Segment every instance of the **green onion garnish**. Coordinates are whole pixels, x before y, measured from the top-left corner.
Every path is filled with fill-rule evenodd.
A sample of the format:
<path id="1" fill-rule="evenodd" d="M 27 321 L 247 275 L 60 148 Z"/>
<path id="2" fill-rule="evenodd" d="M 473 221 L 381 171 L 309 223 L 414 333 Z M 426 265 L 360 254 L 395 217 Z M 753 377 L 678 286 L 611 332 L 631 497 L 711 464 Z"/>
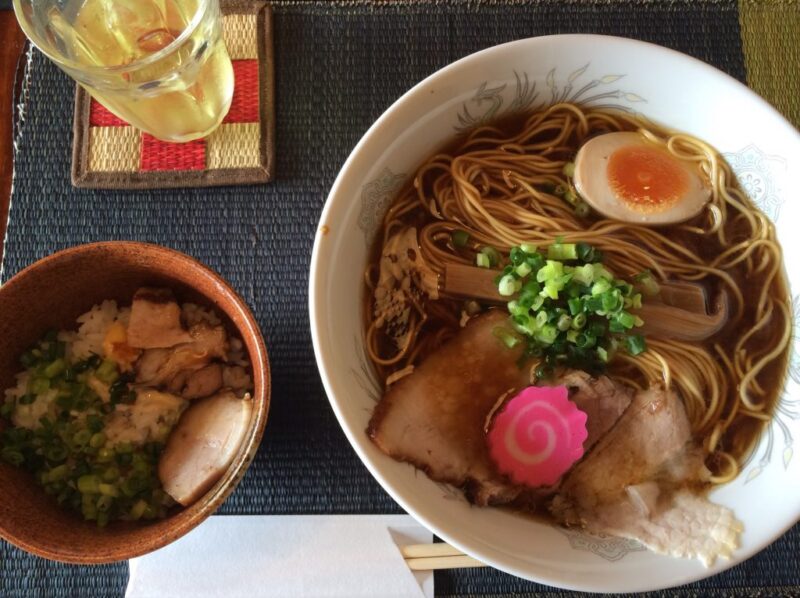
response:
<path id="1" fill-rule="evenodd" d="M 501 295 L 504 296 L 510 297 L 516 292 L 515 279 L 511 274 L 505 274 L 501 279 L 498 284 L 498 290 Z"/>
<path id="2" fill-rule="evenodd" d="M 575 244 L 567 243 L 556 243 L 548 246 L 547 256 L 549 260 L 573 260 L 578 258 L 577 247 Z"/>
<path id="3" fill-rule="evenodd" d="M 506 347 L 510 348 L 514 347 L 521 342 L 519 338 L 512 333 L 512 332 L 505 328 L 497 326 L 493 329 L 492 333 L 495 337 L 499 339 L 504 343 Z"/>
<path id="4" fill-rule="evenodd" d="M 653 296 L 659 294 L 660 288 L 657 282 L 649 270 L 645 270 L 633 278 L 638 283 L 641 288 L 643 293 L 648 296 Z"/>
<path id="5" fill-rule="evenodd" d="M 466 231 L 462 230 L 454 230 L 451 234 L 451 239 L 454 246 L 458 248 L 462 248 L 466 246 L 469 241 L 470 235 Z"/>
<path id="6" fill-rule="evenodd" d="M 582 200 L 578 199 L 574 205 L 575 214 L 580 218 L 585 218 L 589 216 L 591 212 L 589 205 Z"/>
<path id="7" fill-rule="evenodd" d="M 489 261 L 490 267 L 498 266 L 502 258 L 502 257 L 498 250 L 490 246 L 485 246 L 481 249 L 480 254 L 485 255 Z"/>
<path id="8" fill-rule="evenodd" d="M 629 335 L 625 340 L 627 350 L 630 354 L 634 356 L 638 355 L 646 350 L 646 343 L 644 337 L 640 335 Z"/>
<path id="9" fill-rule="evenodd" d="M 602 370 L 615 354 L 618 343 L 622 343 L 631 355 L 636 355 L 647 349 L 642 335 L 630 335 L 631 330 L 642 324 L 642 320 L 630 311 L 641 306 L 641 296 L 629 282 L 614 277 L 602 264 L 602 253 L 586 243 L 565 243 L 560 238 L 548 247 L 544 256 L 534 245 L 522 245 L 512 248 L 509 254 L 509 262 L 495 280 L 499 293 L 512 299 L 507 303 L 511 327 L 528 342 L 524 356 L 544 357 L 544 372 L 562 365 L 582 368 L 589 371 Z M 514 346 L 521 341 L 517 336 L 509 340 L 499 333 L 494 333 L 508 346 Z M 483 251 L 478 256 L 486 255 L 485 264 L 490 258 Z"/>

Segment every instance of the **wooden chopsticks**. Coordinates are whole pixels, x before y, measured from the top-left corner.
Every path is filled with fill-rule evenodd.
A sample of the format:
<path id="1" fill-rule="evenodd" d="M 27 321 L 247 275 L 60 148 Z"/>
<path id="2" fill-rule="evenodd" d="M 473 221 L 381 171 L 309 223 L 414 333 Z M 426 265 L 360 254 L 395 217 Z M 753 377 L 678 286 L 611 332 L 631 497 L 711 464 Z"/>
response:
<path id="1" fill-rule="evenodd" d="M 420 544 L 401 547 L 401 553 L 407 564 L 411 570 L 429 570 L 462 568 L 485 567 L 484 563 L 467 555 L 446 543 L 439 543 L 435 544 Z"/>

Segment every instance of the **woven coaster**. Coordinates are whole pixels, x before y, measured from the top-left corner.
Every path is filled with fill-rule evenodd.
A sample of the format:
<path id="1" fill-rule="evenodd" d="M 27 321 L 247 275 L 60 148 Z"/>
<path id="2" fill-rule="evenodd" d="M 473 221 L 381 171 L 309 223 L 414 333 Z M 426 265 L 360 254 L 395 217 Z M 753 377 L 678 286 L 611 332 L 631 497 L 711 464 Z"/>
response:
<path id="1" fill-rule="evenodd" d="M 231 108 L 220 126 L 206 138 L 185 143 L 171 143 L 162 141 L 133 127 L 110 112 L 95 100 L 82 87 L 77 86 L 75 105 L 72 174 L 72 185 L 85 188 L 126 189 L 190 187 L 264 183 L 274 177 L 274 75 L 271 7 L 258 0 L 221 0 L 224 40 L 233 65 L 235 83 Z"/>

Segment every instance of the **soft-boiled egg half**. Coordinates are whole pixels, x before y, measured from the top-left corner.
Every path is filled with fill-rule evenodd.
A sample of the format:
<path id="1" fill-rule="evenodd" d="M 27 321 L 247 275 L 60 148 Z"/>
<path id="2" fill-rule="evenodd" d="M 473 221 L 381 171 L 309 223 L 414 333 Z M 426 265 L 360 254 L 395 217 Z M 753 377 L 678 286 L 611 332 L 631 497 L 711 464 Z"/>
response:
<path id="1" fill-rule="evenodd" d="M 574 183 L 578 192 L 587 204 L 606 217 L 632 223 L 662 225 L 686 221 L 699 213 L 708 202 L 711 194 L 707 184 L 701 179 L 696 165 L 680 159 L 634 132 L 615 132 L 594 137 L 580 148 L 575 161 Z"/>

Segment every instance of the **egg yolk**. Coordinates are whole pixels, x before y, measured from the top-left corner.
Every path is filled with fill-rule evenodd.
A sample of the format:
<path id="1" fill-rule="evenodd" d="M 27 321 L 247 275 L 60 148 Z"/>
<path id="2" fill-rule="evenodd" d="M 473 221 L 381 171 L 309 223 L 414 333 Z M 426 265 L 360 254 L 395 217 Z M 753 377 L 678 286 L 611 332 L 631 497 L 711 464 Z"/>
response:
<path id="1" fill-rule="evenodd" d="M 644 146 L 627 146 L 615 151 L 609 158 L 607 172 L 609 184 L 615 195 L 632 209 L 642 212 L 661 212 L 674 206 L 685 194 L 689 187 L 689 178 L 685 169 L 675 158 L 661 148 Z"/>

